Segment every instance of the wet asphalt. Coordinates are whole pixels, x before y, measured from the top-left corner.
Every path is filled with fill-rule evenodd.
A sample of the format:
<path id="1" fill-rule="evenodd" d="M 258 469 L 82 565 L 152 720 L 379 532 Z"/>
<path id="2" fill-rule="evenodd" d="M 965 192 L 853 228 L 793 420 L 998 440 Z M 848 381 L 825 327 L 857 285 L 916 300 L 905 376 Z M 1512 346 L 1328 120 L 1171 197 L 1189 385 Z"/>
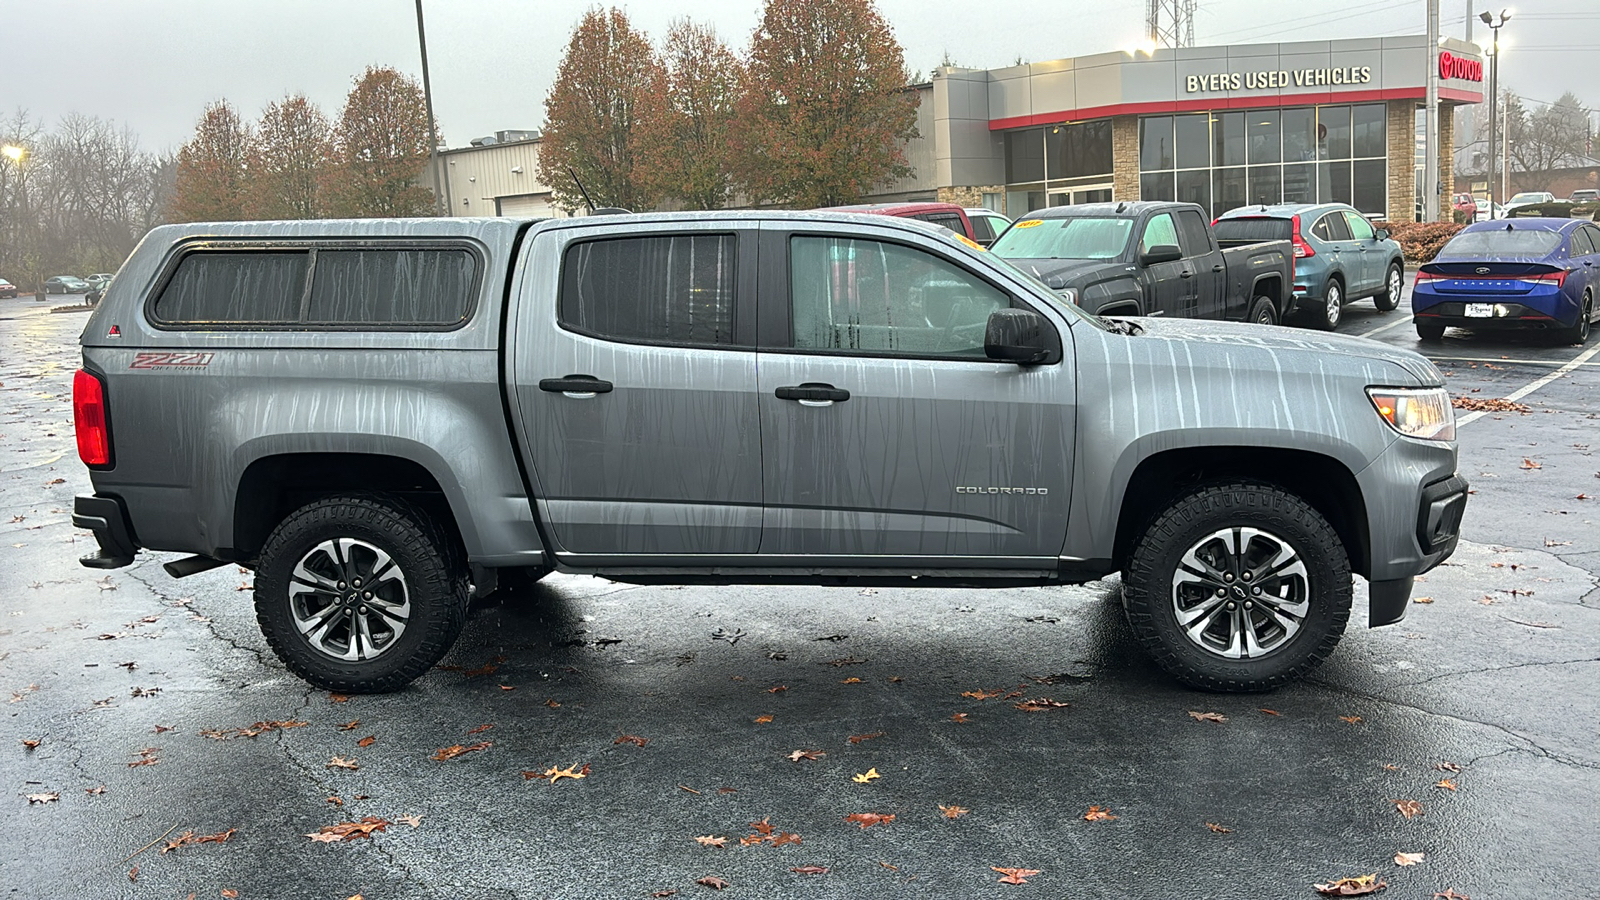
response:
<path id="1" fill-rule="evenodd" d="M 1315 898 L 1312 883 L 1377 873 L 1389 898 L 1600 898 L 1600 696 L 1600 499 L 1600 424 L 1600 356 L 1525 397 L 1528 413 L 1493 413 L 1461 428 L 1462 471 L 1475 487 L 1459 552 L 1418 583 L 1409 619 L 1394 627 L 1366 630 L 1364 581 L 1346 640 L 1312 680 L 1265 695 L 1209 695 L 1180 688 L 1144 658 L 1122 620 L 1116 584 L 999 590 L 628 586 L 557 574 L 527 593 L 480 600 L 446 664 L 395 696 L 342 698 L 306 688 L 273 659 L 254 623 L 248 574 L 232 566 L 175 582 L 147 552 L 135 567 L 104 573 L 77 566 L 93 541 L 69 525 L 72 494 L 91 489 L 72 442 L 70 387 L 82 317 L 26 298 L 0 301 L 0 700 L 0 801 L 8 827 L 0 844 L 0 897 L 175 898 L 525 898 L 714 896 L 698 879 L 718 877 L 731 897 Z M 1499 398 L 1557 370 L 1581 351 L 1538 340 L 1453 333 L 1429 350 L 1460 395 Z M 1357 302 L 1339 330 L 1417 348 L 1409 323 Z M 323 844 L 305 835 L 368 816 L 389 821 L 369 838 Z M 741 844 L 762 822 L 799 839 Z M 1002 884 L 992 867 L 1039 870 L 1025 885 Z M 554 768 L 588 775 L 549 782 L 523 776 Z M 844 818 L 860 812 L 895 817 L 864 829 Z M 1030 712 L 1015 705 L 1041 698 L 1068 705 Z M 488 746 L 437 762 L 440 748 Z M 166 842 L 229 832 L 223 842 Z M 1400 852 L 1425 854 L 1417 865 L 1396 865 Z"/>

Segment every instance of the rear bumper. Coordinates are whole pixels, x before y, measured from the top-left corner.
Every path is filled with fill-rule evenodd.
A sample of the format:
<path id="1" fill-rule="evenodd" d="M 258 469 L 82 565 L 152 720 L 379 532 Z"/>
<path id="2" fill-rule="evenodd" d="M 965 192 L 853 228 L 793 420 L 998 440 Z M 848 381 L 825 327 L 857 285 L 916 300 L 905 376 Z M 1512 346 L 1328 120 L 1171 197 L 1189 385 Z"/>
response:
<path id="1" fill-rule="evenodd" d="M 1466 301 L 1444 301 L 1414 311 L 1414 324 L 1437 325 L 1487 330 L 1533 329 L 1567 327 L 1571 323 L 1563 322 L 1549 311 L 1511 300 L 1485 298 L 1472 303 L 1489 305 L 1495 314 L 1491 316 L 1466 316 Z"/>
<path id="2" fill-rule="evenodd" d="M 116 496 L 76 495 L 71 523 L 76 527 L 91 530 L 99 546 L 98 552 L 80 558 L 80 563 L 86 567 L 103 569 L 120 568 L 131 564 L 139 548 L 134 539 L 123 501 Z"/>

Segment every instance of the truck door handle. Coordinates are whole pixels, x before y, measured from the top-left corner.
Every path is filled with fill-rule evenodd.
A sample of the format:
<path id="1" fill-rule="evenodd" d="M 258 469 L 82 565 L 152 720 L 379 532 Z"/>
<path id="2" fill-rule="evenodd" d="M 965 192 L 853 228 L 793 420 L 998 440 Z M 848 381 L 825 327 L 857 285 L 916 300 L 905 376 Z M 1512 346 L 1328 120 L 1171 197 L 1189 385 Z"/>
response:
<path id="1" fill-rule="evenodd" d="M 799 401 L 801 405 L 818 407 L 848 400 L 850 396 L 849 392 L 824 383 L 805 383 L 798 386 L 777 387 L 774 394 L 778 399 Z"/>
<path id="2" fill-rule="evenodd" d="M 1194 273 L 1190 271 L 1185 270 L 1180 273 L 1180 278 L 1190 278 Z"/>
<path id="3" fill-rule="evenodd" d="M 569 375 L 562 378 L 546 378 L 539 381 L 539 388 L 543 391 L 563 394 L 578 399 L 586 399 L 602 393 L 610 393 L 613 389 L 613 383 L 587 375 Z"/>
<path id="4" fill-rule="evenodd" d="M 1212 271 L 1215 273 L 1220 273 L 1225 270 L 1225 266 L 1220 264 L 1212 266 Z"/>

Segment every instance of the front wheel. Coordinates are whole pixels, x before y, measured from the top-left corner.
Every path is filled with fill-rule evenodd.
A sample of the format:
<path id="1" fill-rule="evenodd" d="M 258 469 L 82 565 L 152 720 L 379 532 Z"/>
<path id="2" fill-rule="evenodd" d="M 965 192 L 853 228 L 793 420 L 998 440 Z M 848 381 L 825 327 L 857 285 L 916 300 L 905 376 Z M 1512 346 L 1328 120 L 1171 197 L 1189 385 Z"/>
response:
<path id="1" fill-rule="evenodd" d="M 292 672 L 321 689 L 347 693 L 384 693 L 399 690 L 434 666 L 451 647 L 463 627 L 468 598 L 466 568 L 457 547 L 424 510 L 399 498 L 385 495 L 330 496 L 294 511 L 271 533 L 263 547 L 255 585 L 257 621 L 274 652 Z"/>
<path id="2" fill-rule="evenodd" d="M 1257 296 L 1253 302 L 1249 320 L 1257 324 L 1266 325 L 1276 325 L 1278 321 L 1277 308 L 1271 299 L 1265 296 Z"/>
<path id="3" fill-rule="evenodd" d="M 1402 268 L 1397 262 L 1389 267 L 1385 282 L 1385 290 L 1374 297 L 1374 305 L 1380 312 L 1389 312 L 1398 308 L 1403 293 L 1403 275 Z"/>
<path id="4" fill-rule="evenodd" d="M 1133 631 L 1162 668 L 1189 686 L 1212 691 L 1241 692 L 1270 690 L 1305 676 L 1332 653 L 1344 631 L 1352 603 L 1351 569 L 1342 541 L 1327 520 L 1301 498 L 1267 484 L 1243 482 L 1209 486 L 1181 498 L 1159 515 L 1135 544 L 1124 573 L 1124 606 Z"/>

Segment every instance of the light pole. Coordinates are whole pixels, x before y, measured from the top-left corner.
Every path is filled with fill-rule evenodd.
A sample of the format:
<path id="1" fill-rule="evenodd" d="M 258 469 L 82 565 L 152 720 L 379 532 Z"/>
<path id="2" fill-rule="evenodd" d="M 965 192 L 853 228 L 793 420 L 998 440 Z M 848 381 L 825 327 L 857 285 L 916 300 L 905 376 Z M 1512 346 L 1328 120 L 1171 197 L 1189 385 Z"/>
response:
<path id="1" fill-rule="evenodd" d="M 415 5 L 425 100 L 428 121 L 429 165 L 436 197 L 436 210 L 440 216 L 447 216 L 452 213 L 449 204 L 447 175 L 442 179 L 437 152 L 437 140 L 426 45 L 422 0 L 415 0 Z"/>
<path id="2" fill-rule="evenodd" d="M 1489 173 L 1489 218 L 1495 218 L 1495 181 L 1496 163 L 1495 154 L 1497 119 L 1498 93 L 1497 77 L 1500 54 L 1498 47 L 1498 32 L 1510 17 L 1509 11 L 1502 10 L 1498 18 L 1486 11 L 1480 14 L 1479 19 L 1491 28 L 1493 35 L 1491 54 L 1490 89 L 1491 93 L 1491 125 L 1487 144 L 1490 158 Z"/>

